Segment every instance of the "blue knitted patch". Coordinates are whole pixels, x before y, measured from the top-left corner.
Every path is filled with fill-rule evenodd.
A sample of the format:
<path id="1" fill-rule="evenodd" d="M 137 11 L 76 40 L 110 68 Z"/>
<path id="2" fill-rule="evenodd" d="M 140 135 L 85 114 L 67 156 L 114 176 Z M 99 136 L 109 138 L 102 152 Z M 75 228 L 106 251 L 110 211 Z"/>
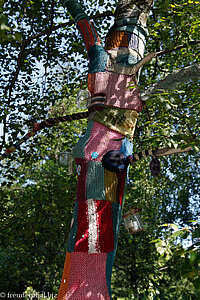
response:
<path id="1" fill-rule="evenodd" d="M 106 281 L 108 290 L 110 297 L 110 299 L 112 299 L 111 284 L 111 279 L 113 264 L 116 251 L 115 249 L 113 252 L 108 253 L 106 263 Z"/>
<path id="2" fill-rule="evenodd" d="M 113 221 L 113 225 L 114 241 L 114 248 L 116 249 L 117 247 L 119 231 L 119 227 L 121 222 L 122 213 L 122 209 L 120 204 L 116 203 L 112 203 L 112 209 Z"/>
<path id="3" fill-rule="evenodd" d="M 78 224 L 77 223 L 78 207 L 78 202 L 75 203 L 75 204 L 72 221 L 72 226 L 70 230 L 67 246 L 67 252 L 73 252 L 74 250 L 74 248 L 76 240 L 76 236 Z"/>
<path id="4" fill-rule="evenodd" d="M 86 183 L 86 191 L 87 199 L 104 200 L 105 200 L 105 192 L 104 173 L 104 169 L 101 162 L 91 161 L 89 161 L 88 164 L 87 174 Z"/>
<path id="5" fill-rule="evenodd" d="M 89 49 L 88 54 L 90 62 L 89 69 L 89 73 L 105 72 L 108 55 L 103 46 L 98 45 L 94 45 Z"/>
<path id="6" fill-rule="evenodd" d="M 87 127 L 87 129 L 85 135 L 81 137 L 76 145 L 73 149 L 73 156 L 76 158 L 85 158 L 85 147 L 90 137 L 92 129 L 94 123 L 93 121 L 89 121 Z"/>

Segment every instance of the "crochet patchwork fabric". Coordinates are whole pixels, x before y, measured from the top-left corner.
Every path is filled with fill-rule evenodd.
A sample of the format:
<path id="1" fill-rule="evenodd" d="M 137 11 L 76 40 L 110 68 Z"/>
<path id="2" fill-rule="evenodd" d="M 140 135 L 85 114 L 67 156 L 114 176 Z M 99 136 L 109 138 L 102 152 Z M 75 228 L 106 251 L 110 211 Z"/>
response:
<path id="1" fill-rule="evenodd" d="M 124 75 L 107 71 L 105 72 L 89 73 L 88 78 L 88 88 L 90 91 L 93 98 L 97 94 L 105 94 L 105 105 L 129 109 L 133 109 L 139 112 L 142 110 L 142 102 L 140 97 L 140 93 L 134 78 L 132 76 Z"/>
<path id="2" fill-rule="evenodd" d="M 142 103 L 137 85 L 136 75 L 132 69 L 143 56 L 146 34 L 146 30 L 138 18 L 120 21 L 119 17 L 107 37 L 105 50 L 97 34 L 95 27 L 85 14 L 77 0 L 63 0 L 64 4 L 74 19 L 85 43 L 89 59 L 88 88 L 91 94 L 91 102 L 90 107 L 101 106 L 100 112 L 93 109 L 90 115 L 85 135 L 81 137 L 73 151 L 76 164 L 77 176 L 77 190 L 76 199 L 67 246 L 67 250 L 62 279 L 57 300 L 83 300 L 87 299 L 96 300 L 111 300 L 111 277 L 114 258 L 116 252 L 126 185 L 127 171 L 118 172 L 110 172 L 102 167 L 102 157 L 110 150 L 120 151 L 125 157 L 132 154 L 132 145 L 125 137 L 133 135 L 138 114 L 142 109 Z M 124 6 L 123 2 L 120 8 Z"/>
<path id="3" fill-rule="evenodd" d="M 131 110 L 113 107 L 106 107 L 103 111 L 99 111 L 94 114 L 92 118 L 95 121 L 106 126 L 107 127 L 124 135 L 133 137 L 133 135 L 137 119 L 138 114 L 135 110 Z"/>

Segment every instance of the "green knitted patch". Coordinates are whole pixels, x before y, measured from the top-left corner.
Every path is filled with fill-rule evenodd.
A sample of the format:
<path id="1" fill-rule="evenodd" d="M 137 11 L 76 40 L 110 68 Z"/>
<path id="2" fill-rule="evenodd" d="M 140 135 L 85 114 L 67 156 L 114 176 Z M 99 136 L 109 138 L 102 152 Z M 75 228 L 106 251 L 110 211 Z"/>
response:
<path id="1" fill-rule="evenodd" d="M 90 137 L 92 129 L 94 123 L 93 121 L 89 121 L 87 127 L 87 129 L 85 135 L 81 137 L 76 145 L 73 150 L 73 156 L 76 158 L 83 158 L 84 160 L 85 156 L 85 147 Z"/>
<path id="2" fill-rule="evenodd" d="M 100 162 L 89 161 L 88 164 L 87 176 L 86 181 L 86 191 L 87 199 L 104 200 L 105 200 L 105 193 L 104 174 L 104 168 L 102 167 L 102 163 Z"/>

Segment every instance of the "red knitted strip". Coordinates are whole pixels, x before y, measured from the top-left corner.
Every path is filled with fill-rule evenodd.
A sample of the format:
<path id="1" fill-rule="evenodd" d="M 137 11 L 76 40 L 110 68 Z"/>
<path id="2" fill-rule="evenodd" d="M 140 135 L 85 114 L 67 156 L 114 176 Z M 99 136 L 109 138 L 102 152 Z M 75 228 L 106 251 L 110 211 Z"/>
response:
<path id="1" fill-rule="evenodd" d="M 86 25 L 88 21 L 84 20 L 82 20 L 77 23 L 78 28 L 81 33 L 83 39 L 85 43 L 87 51 L 89 50 L 92 44 L 92 43 L 88 30 Z"/>
<path id="2" fill-rule="evenodd" d="M 76 240 L 74 250 L 74 252 L 88 252 L 88 216 L 87 218 L 88 212 L 88 206 L 86 201 L 81 201 L 80 203 L 79 201 L 78 216 L 77 220 L 78 224 L 78 227 L 76 236 Z"/>
<path id="3" fill-rule="evenodd" d="M 96 206 L 98 214 L 98 220 L 99 234 L 99 238 L 100 252 L 106 253 L 110 252 L 114 250 L 114 240 L 113 227 L 112 208 L 112 204 L 110 201 L 100 200 L 101 201 L 96 200 Z"/>
<path id="4" fill-rule="evenodd" d="M 87 20 L 82 20 L 77 23 L 78 28 L 82 35 L 82 37 L 85 43 L 87 51 L 94 45 L 97 44 L 97 45 L 101 45 L 101 40 L 100 40 L 96 31 L 92 23 L 93 22 L 91 22 Z"/>

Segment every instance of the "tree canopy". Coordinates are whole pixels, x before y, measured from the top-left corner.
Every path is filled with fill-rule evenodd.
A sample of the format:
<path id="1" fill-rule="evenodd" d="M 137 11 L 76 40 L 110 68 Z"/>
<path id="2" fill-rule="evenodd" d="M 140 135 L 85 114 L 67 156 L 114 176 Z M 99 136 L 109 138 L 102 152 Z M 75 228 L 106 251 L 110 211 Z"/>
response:
<path id="1" fill-rule="evenodd" d="M 129 235 L 122 224 L 117 256 L 114 264 L 113 285 L 113 299 L 199 299 L 200 292 L 199 266 L 200 262 L 199 245 L 199 125 L 199 99 L 200 85 L 199 78 L 200 38 L 199 34 L 200 16 L 199 1 L 192 0 L 166 1 L 156 0 L 148 21 L 149 34 L 145 54 L 156 52 L 156 56 L 143 66 L 139 85 L 145 104 L 138 121 L 133 141 L 134 151 L 167 147 L 192 147 L 191 152 L 161 158 L 161 174 L 156 178 L 152 178 L 149 171 L 149 159 L 138 161 L 131 170 L 124 211 L 132 207 L 142 207 L 142 217 L 147 229 L 133 237 Z M 8 158 L 1 161 L 1 183 L 0 196 L 1 248 L 0 286 L 3 293 L 21 293 L 31 291 L 57 293 L 64 263 L 66 244 L 75 197 L 76 175 L 67 175 L 67 169 L 60 165 L 59 156 L 62 151 L 71 151 L 86 127 L 86 120 L 63 123 L 44 130 L 30 140 Z M 31 129 L 34 123 L 49 117 L 68 114 L 79 111 L 75 104 L 76 95 L 81 88 L 86 88 L 86 77 L 88 64 L 87 55 L 74 22 L 58 1 L 0 0 L 0 21 L 1 72 L 0 87 L 1 103 L 0 110 L 1 152 Z M 100 1 L 85 0 L 81 2 L 98 29 L 100 35 L 103 41 L 112 22 L 116 1 Z M 151 92 L 155 85 L 157 91 Z"/>

